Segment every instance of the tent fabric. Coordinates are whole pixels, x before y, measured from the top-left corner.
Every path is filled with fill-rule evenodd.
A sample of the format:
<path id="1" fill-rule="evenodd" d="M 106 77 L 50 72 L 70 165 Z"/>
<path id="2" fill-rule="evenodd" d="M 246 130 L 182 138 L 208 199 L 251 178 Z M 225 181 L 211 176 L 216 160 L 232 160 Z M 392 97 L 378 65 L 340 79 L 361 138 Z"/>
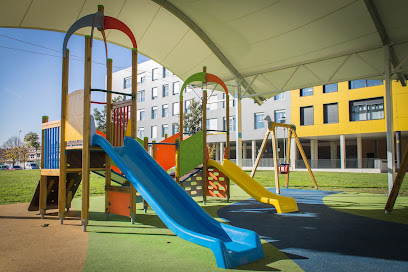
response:
<path id="1" fill-rule="evenodd" d="M 406 75 L 408 50 L 408 32 L 405 27 L 408 22 L 408 1 L 402 0 L 385 1 L 379 0 L 340 0 L 336 1 L 318 0 L 256 0 L 252 1 L 240 0 L 153 0 L 74 0 L 70 1 L 56 0 L 14 0 L 0 2 L 0 27 L 30 28 L 66 32 L 77 19 L 97 11 L 97 5 L 102 4 L 105 8 L 105 15 L 117 18 L 125 23 L 135 35 L 140 53 L 156 61 L 173 72 L 183 80 L 207 67 L 208 72 L 216 75 L 226 82 L 230 92 L 235 93 L 235 79 L 242 83 L 244 96 L 268 98 L 281 92 L 306 87 L 362 78 L 384 78 L 384 43 L 390 45 L 393 51 L 394 67 L 399 72 L 400 78 Z M 108 42 L 129 48 L 133 45 L 125 34 L 109 29 L 106 33 Z M 75 33 L 81 35 L 88 35 L 91 30 L 84 28 Z M 372 6 L 378 14 L 379 22 L 373 15 Z M 245 92 L 246 87 L 251 83 L 251 87 Z M 102 38 L 98 32 L 95 38 Z M 194 24 L 193 29 L 187 22 Z M 397 73 L 393 73 L 394 80 Z"/>

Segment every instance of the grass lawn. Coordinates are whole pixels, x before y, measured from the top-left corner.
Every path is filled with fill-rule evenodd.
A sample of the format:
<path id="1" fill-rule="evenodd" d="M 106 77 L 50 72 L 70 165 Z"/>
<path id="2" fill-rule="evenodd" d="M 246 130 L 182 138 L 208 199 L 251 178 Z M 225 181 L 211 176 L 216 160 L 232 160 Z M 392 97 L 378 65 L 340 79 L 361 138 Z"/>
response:
<path id="1" fill-rule="evenodd" d="M 387 193 L 387 174 L 344 173 L 324 172 L 314 172 L 314 174 L 320 190 L 339 191 L 385 194 Z M 0 204 L 26 203 L 30 202 L 40 178 L 40 170 L 22 170 L 20 171 L 0 171 Z M 307 172 L 299 171 L 294 171 L 290 173 L 289 188 L 304 189 L 314 189 L 313 184 Z M 104 195 L 104 178 L 92 173 L 91 176 L 90 190 L 91 196 Z M 274 187 L 274 171 L 256 171 L 255 179 L 265 187 Z M 399 195 L 408 196 L 408 178 L 406 175 Z M 280 183 L 281 187 L 285 187 L 285 175 L 280 175 Z M 81 185 L 75 197 L 81 197 Z"/>

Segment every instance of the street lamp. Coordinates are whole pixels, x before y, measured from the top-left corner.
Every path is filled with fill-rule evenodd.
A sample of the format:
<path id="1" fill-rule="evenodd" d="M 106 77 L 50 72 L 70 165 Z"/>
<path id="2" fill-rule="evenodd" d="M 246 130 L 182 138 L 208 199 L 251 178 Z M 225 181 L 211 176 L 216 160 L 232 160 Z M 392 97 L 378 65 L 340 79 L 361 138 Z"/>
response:
<path id="1" fill-rule="evenodd" d="M 22 143 L 21 142 L 20 138 L 20 134 L 22 131 L 23 130 L 19 130 L 19 138 L 18 136 L 19 143 L 18 144 Z"/>

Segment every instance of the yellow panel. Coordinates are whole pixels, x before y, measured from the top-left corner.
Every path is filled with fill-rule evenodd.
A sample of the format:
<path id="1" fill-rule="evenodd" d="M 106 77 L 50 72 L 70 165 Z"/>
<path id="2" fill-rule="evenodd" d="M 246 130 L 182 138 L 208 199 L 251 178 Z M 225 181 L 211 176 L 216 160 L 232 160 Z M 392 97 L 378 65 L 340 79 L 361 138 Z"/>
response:
<path id="1" fill-rule="evenodd" d="M 84 94 L 83 90 L 78 90 L 73 92 L 68 95 L 67 115 L 66 128 L 66 141 L 83 140 L 83 121 L 84 117 L 83 112 Z"/>

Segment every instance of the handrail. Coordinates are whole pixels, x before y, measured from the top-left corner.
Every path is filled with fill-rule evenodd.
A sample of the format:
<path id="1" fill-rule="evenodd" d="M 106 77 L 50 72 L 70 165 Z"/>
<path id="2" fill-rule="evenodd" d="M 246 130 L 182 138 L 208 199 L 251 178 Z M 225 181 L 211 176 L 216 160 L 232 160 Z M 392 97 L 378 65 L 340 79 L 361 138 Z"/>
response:
<path id="1" fill-rule="evenodd" d="M 127 96 L 131 96 L 133 101 L 135 98 L 134 94 L 125 93 L 121 92 L 112 91 L 101 89 L 90 89 L 91 93 L 93 91 L 102 92 L 116 94 Z"/>
<path id="2" fill-rule="evenodd" d="M 61 120 L 57 120 L 57 121 L 48 122 L 46 123 L 42 123 L 42 130 L 58 127 L 62 126 L 61 125 Z"/>

